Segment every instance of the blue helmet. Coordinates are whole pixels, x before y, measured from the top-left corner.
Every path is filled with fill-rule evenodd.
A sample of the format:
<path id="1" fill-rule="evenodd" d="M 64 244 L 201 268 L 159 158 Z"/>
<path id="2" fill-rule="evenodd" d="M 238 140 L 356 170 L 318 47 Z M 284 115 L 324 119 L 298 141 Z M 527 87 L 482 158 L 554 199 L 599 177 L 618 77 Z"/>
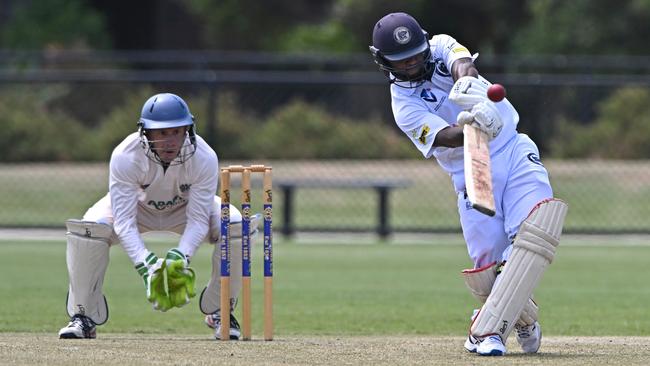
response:
<path id="1" fill-rule="evenodd" d="M 194 121 L 194 117 L 190 112 L 189 108 L 185 101 L 177 95 L 169 93 L 161 93 L 150 97 L 144 104 L 141 112 L 141 116 L 138 122 L 138 126 L 143 147 L 147 150 L 146 153 L 149 158 L 159 163 L 164 164 L 152 148 L 152 144 L 147 137 L 147 130 L 171 128 L 187 126 L 187 139 L 190 144 L 184 144 L 180 151 L 178 156 L 170 165 L 182 164 L 193 155 L 196 150 L 196 139 Z"/>
<path id="2" fill-rule="evenodd" d="M 433 70 L 432 57 L 427 32 L 423 30 L 415 19 L 408 14 L 400 12 L 387 14 L 377 22 L 373 31 L 373 43 L 369 48 L 377 65 L 387 76 L 391 82 L 400 81 L 410 82 L 410 87 L 416 87 L 430 77 Z M 410 74 L 408 69 L 394 67 L 393 62 L 405 60 L 421 53 L 423 61 L 409 68 L 418 68 L 418 73 Z M 391 73 L 394 78 L 390 77 Z"/>
<path id="3" fill-rule="evenodd" d="M 144 129 L 159 129 L 186 126 L 190 126 L 194 124 L 194 119 L 185 101 L 176 95 L 169 93 L 162 93 L 150 97 L 145 103 L 142 109 L 140 123 Z"/>

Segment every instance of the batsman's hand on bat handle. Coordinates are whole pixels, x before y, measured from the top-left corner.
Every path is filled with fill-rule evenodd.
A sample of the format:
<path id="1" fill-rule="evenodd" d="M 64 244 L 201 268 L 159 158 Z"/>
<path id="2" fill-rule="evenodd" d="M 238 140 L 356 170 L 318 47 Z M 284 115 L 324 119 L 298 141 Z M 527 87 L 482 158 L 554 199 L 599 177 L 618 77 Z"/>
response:
<path id="1" fill-rule="evenodd" d="M 503 126 L 503 122 L 495 104 L 489 101 L 484 101 L 477 104 L 469 111 L 461 111 L 457 117 L 457 122 L 460 127 L 466 124 L 471 124 L 478 127 L 479 129 L 487 134 L 489 140 L 494 139 L 501 131 Z"/>
<path id="2" fill-rule="evenodd" d="M 159 310 L 164 312 L 171 309 L 172 305 L 166 289 L 164 280 L 166 263 L 164 260 L 160 259 L 153 253 L 149 253 L 144 263 L 137 263 L 135 268 L 142 278 L 145 286 L 147 299 L 152 305 L 155 310 Z"/>
<path id="3" fill-rule="evenodd" d="M 189 258 L 178 249 L 173 248 L 168 251 L 165 258 L 169 298 L 172 306 L 181 307 L 189 303 L 191 298 L 196 297 L 195 284 L 195 273 L 193 269 L 189 267 Z"/>
<path id="4" fill-rule="evenodd" d="M 463 109 L 467 111 L 471 110 L 476 104 L 489 100 L 487 97 L 487 90 L 490 84 L 484 80 L 469 76 L 465 76 L 458 79 L 453 86 L 449 94 L 449 99 L 458 105 Z"/>

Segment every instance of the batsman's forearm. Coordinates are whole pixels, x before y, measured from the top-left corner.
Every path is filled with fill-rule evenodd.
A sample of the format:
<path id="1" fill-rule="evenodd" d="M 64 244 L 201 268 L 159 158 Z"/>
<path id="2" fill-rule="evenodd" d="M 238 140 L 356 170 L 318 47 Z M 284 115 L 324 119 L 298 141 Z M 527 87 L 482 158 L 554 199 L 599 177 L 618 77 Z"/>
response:
<path id="1" fill-rule="evenodd" d="M 462 126 L 451 126 L 443 129 L 439 131 L 436 135 L 433 146 L 447 147 L 452 148 L 459 147 L 463 146 L 464 140 L 463 130 Z"/>
<path id="2" fill-rule="evenodd" d="M 452 66 L 452 73 L 454 81 L 458 80 L 462 77 L 467 76 L 478 77 L 479 73 L 471 58 L 463 58 L 456 61 Z"/>

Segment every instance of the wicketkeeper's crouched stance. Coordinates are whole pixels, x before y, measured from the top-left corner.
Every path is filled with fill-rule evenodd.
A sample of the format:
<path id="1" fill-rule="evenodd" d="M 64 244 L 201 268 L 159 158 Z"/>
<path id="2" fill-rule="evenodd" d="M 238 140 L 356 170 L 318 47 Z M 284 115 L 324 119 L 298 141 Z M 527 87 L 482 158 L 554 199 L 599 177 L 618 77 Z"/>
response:
<path id="1" fill-rule="evenodd" d="M 67 298 L 67 313 L 71 318 L 69 324 L 59 331 L 60 338 L 96 338 L 96 326 L 106 323 L 109 314 L 108 305 L 102 290 L 104 278 L 109 260 L 110 245 L 120 243 L 134 264 L 144 283 L 147 299 L 156 310 L 166 311 L 172 308 L 185 306 L 195 294 L 195 274 L 189 263 L 198 246 L 203 242 L 216 243 L 220 237 L 220 198 L 216 196 L 219 170 L 216 153 L 194 132 L 194 119 L 186 103 L 178 96 L 171 94 L 156 94 L 145 102 L 138 125 L 139 131 L 128 136 L 113 152 L 110 162 L 109 193 L 86 212 L 82 220 L 67 220 L 67 250 L 66 257 L 70 283 Z M 221 315 L 219 311 L 219 252 L 216 244 L 212 260 L 213 268 L 211 279 L 201 295 L 200 306 L 208 326 L 214 328 L 216 338 L 220 336 Z M 146 248 L 141 234 L 152 231 L 168 231 L 181 235 L 178 246 L 169 250 L 161 259 Z M 232 243 L 232 274 L 241 274 L 241 247 L 236 239 Z M 241 232 L 241 214 L 232 204 L 230 208 L 231 232 L 234 237 Z M 241 276 L 234 275 L 231 280 L 231 303 L 235 305 L 241 286 Z M 231 313 L 229 318 L 231 339 L 239 338 L 239 324 Z M 251 232 L 256 232 L 261 217 L 257 215 L 251 219 Z"/>

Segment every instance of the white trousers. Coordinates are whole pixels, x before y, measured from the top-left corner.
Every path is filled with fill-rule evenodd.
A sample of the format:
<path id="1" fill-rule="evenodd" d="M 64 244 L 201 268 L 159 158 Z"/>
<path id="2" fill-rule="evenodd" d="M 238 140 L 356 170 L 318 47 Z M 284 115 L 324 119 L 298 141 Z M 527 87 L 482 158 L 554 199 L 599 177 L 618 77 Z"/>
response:
<path id="1" fill-rule="evenodd" d="M 463 234 L 467 245 L 468 253 L 476 268 L 484 266 L 493 262 L 507 259 L 507 255 L 510 251 L 506 251 L 517 233 L 520 225 L 538 202 L 554 196 L 549 180 L 547 171 L 540 161 L 538 148 L 532 140 L 525 134 L 519 134 L 499 151 L 492 153 L 492 179 L 496 210 L 495 216 L 491 217 L 483 214 L 472 208 L 470 203 L 467 199 L 463 172 L 452 176 L 458 198 L 458 207 Z"/>

